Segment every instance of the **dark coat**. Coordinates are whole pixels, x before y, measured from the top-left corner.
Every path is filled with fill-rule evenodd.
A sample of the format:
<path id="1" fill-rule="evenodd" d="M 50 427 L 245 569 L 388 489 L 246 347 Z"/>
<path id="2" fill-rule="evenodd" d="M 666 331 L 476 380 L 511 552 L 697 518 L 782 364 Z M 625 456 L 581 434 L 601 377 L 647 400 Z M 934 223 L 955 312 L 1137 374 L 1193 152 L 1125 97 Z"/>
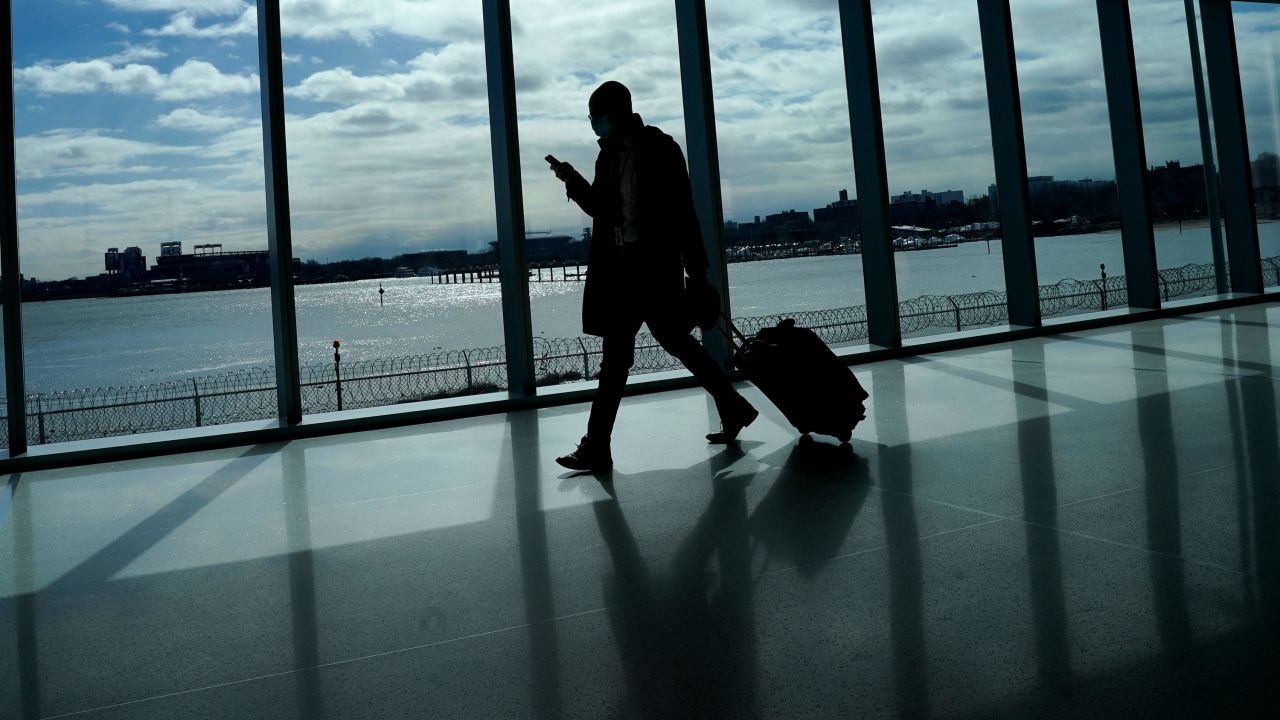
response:
<path id="1" fill-rule="evenodd" d="M 599 142 L 601 150 L 596 161 L 594 182 L 589 183 L 574 171 L 566 180 L 567 195 L 594 219 L 582 311 L 583 333 L 602 336 L 641 319 L 651 324 L 662 321 L 692 328 L 693 320 L 684 302 L 684 276 L 705 279 L 708 263 L 684 157 L 678 143 L 656 127 L 646 126 L 637 114 L 627 128 Z M 635 205 L 638 239 L 625 253 L 615 242 L 615 229 L 621 225 L 621 189 L 614 165 L 617 157 L 616 144 L 629 134 L 634 138 Z"/>

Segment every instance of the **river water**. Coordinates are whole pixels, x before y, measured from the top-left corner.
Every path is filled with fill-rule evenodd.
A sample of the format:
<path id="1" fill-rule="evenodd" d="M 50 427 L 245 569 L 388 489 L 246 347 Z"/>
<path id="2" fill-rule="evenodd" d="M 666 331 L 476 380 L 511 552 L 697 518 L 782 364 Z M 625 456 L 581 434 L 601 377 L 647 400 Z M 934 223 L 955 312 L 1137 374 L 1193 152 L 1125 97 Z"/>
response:
<path id="1" fill-rule="evenodd" d="M 23 309 L 29 392 L 38 392 L 162 382 L 273 364 L 268 288 L 217 292 L 28 303 Z M 433 285 L 424 277 L 302 286 L 296 292 L 300 358 L 305 365 L 332 362 L 332 340 L 341 340 L 345 362 L 502 345 L 500 286 L 496 284 Z M 748 316 L 824 309 L 864 304 L 860 256 L 832 256 L 733 264 L 729 266 L 733 315 Z M 896 254 L 899 296 L 904 299 L 926 294 L 953 294 L 1004 289 L 1000 241 L 944 249 Z M 1101 263 L 1111 276 L 1124 274 L 1119 233 L 1111 232 L 1037 239 L 1038 276 L 1042 285 L 1064 278 L 1097 279 Z M 530 283 L 534 333 L 547 339 L 578 336 L 581 283 Z M 1209 234 L 1205 227 L 1159 228 L 1156 241 L 1160 268 L 1212 262 Z M 1280 222 L 1259 225 L 1263 257 L 1280 256 Z M 379 304 L 378 286 L 386 290 Z"/>

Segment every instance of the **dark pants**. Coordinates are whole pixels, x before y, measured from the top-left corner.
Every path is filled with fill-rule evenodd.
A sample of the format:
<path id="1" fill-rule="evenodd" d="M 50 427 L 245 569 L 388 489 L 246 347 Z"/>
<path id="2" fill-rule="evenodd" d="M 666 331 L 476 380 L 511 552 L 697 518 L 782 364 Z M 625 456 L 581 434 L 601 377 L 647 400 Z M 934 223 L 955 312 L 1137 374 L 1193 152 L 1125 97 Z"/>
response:
<path id="1" fill-rule="evenodd" d="M 604 337 L 598 391 L 592 404 L 587 433 L 592 439 L 607 442 L 611 435 L 630 369 L 634 361 L 635 339 L 643 322 L 637 319 L 619 327 L 616 331 Z M 715 361 L 703 345 L 686 330 L 672 327 L 668 322 L 650 322 L 650 332 L 665 351 L 680 360 L 712 397 L 722 418 L 745 402 L 733 387 L 726 373 Z"/>

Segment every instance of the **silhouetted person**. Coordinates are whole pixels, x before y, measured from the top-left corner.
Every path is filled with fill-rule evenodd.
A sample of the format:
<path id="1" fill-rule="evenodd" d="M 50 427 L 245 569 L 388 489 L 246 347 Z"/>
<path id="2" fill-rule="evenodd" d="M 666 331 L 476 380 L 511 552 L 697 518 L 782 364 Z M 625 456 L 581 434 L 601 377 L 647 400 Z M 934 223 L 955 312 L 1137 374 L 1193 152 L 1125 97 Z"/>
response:
<path id="1" fill-rule="evenodd" d="M 656 127 L 648 126 L 632 110 L 630 93 L 624 85 L 610 80 L 599 87 L 589 99 L 589 118 L 600 144 L 593 182 L 589 183 L 569 163 L 554 163 L 551 170 L 565 183 L 567 195 L 594 219 L 583 302 L 583 333 L 604 338 L 598 392 L 592 406 L 586 435 L 573 453 L 556 459 L 562 466 L 575 470 L 598 472 L 612 468 L 610 438 L 630 367 L 634 361 L 634 341 L 643 323 L 666 351 L 681 361 L 714 398 L 721 420 L 721 431 L 706 436 L 712 443 L 730 443 L 759 413 L 735 390 L 725 372 L 691 334 L 695 309 L 685 305 L 685 276 L 696 290 L 706 289 L 708 265 L 683 154 L 675 141 Z"/>

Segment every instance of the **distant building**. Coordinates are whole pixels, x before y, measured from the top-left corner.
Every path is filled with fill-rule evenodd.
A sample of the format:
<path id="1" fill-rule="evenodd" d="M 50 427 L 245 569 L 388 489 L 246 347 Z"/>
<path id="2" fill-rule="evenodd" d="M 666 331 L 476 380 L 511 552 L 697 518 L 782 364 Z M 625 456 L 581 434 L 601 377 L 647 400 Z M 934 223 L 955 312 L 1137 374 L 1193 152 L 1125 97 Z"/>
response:
<path id="1" fill-rule="evenodd" d="M 933 199 L 940 205 L 946 205 L 952 203 L 958 203 L 963 204 L 965 200 L 963 191 L 955 190 L 941 191 L 943 192 L 932 193 Z"/>
<path id="2" fill-rule="evenodd" d="M 122 252 L 115 248 L 109 248 L 105 254 L 104 262 L 105 270 L 109 275 L 126 282 L 140 282 L 146 277 L 146 258 L 139 247 L 129 246 Z"/>
<path id="3" fill-rule="evenodd" d="M 225 251 L 220 243 L 194 245 L 195 254 L 182 254 L 180 243 L 162 243 L 161 255 L 152 267 L 147 279 L 154 281 L 180 281 L 189 286 L 213 288 L 269 284 L 269 251 Z"/>
<path id="4" fill-rule="evenodd" d="M 1053 188 L 1055 181 L 1054 176 L 1032 176 L 1028 177 L 1028 188 L 1032 193 Z"/>
<path id="5" fill-rule="evenodd" d="M 1275 218 L 1280 216 L 1280 156 L 1274 153 L 1260 153 L 1251 165 L 1256 206 L 1259 217 Z"/>
<path id="6" fill-rule="evenodd" d="M 1251 164 L 1253 187 L 1257 189 L 1274 188 L 1280 187 L 1280 155 L 1265 152 L 1260 154 Z"/>
<path id="7" fill-rule="evenodd" d="M 819 226 L 830 227 L 844 235 L 853 236 L 859 222 L 857 201 L 849 199 L 847 190 L 842 188 L 839 192 L 839 199 L 823 208 L 816 208 L 813 212 L 814 223 Z"/>
<path id="8" fill-rule="evenodd" d="M 420 271 L 424 269 L 431 270 L 441 270 L 467 267 L 476 264 L 466 250 L 437 250 L 412 253 L 407 253 L 397 257 L 397 261 L 404 266 Z"/>
<path id="9" fill-rule="evenodd" d="M 891 198 L 891 205 L 910 204 L 922 204 L 931 201 L 938 205 L 945 205 L 953 202 L 962 204 L 964 200 L 963 191 L 953 190 L 934 192 L 927 190 L 922 190 L 918 193 L 908 191 Z"/>
<path id="10" fill-rule="evenodd" d="M 769 226 L 781 229 L 789 229 L 807 227 L 811 221 L 808 212 L 803 212 L 793 209 L 781 212 L 765 216 L 765 224 Z"/>
<path id="11" fill-rule="evenodd" d="M 1207 212 L 1204 166 L 1200 164 L 1183 166 L 1179 161 L 1169 161 L 1163 166 L 1152 167 L 1148 173 L 1148 178 L 1153 214 L 1156 218 L 1179 218 L 1204 216 Z"/>
<path id="12" fill-rule="evenodd" d="M 539 232 L 531 232 L 526 235 L 525 244 L 525 259 L 528 264 L 582 263 L 586 261 L 589 242 L 568 235 Z M 491 254 L 493 262 L 497 262 L 499 248 L 496 240 L 489 243 L 492 249 Z"/>
<path id="13" fill-rule="evenodd" d="M 899 195 L 891 197 L 890 202 L 891 205 L 923 204 L 926 199 L 926 193 L 915 193 L 910 191 L 906 191 Z"/>

